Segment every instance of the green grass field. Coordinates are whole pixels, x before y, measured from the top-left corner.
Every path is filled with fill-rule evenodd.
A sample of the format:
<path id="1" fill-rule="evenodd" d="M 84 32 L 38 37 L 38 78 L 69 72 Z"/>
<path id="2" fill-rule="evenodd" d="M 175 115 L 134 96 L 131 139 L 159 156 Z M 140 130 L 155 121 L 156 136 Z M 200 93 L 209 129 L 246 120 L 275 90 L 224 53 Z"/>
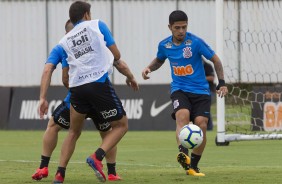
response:
<path id="1" fill-rule="evenodd" d="M 143 183 L 157 184 L 161 183 L 165 184 L 180 183 L 178 184 L 197 183 L 238 184 L 260 183 L 264 184 L 269 183 L 275 184 L 282 183 L 282 140 L 277 140 L 245 141 L 239 142 L 231 142 L 229 146 L 221 147 L 217 147 L 214 142 L 216 131 L 208 132 L 208 141 L 207 146 L 199 166 L 206 176 L 200 178 L 185 175 L 185 172 L 176 161 L 177 149 L 175 141 L 175 135 L 173 131 L 129 131 L 125 136 L 118 146 L 117 167 L 118 174 L 124 179 L 117 183 L 130 184 L 145 184 Z M 51 183 L 57 167 L 61 143 L 67 132 L 61 132 L 60 134 L 58 146 L 54 152 L 49 167 L 49 177 L 39 182 L 31 181 L 31 176 L 39 164 L 41 149 L 41 142 L 43 131 L 0 131 L 0 184 L 7 184 L 46 183 Z M 97 131 L 84 131 L 79 140 L 74 154 L 67 168 L 65 183 L 72 184 L 80 184 L 99 183 L 89 166 L 85 162 L 86 157 L 94 151 L 100 143 L 100 139 Z M 106 171 L 106 165 L 103 170 Z"/>

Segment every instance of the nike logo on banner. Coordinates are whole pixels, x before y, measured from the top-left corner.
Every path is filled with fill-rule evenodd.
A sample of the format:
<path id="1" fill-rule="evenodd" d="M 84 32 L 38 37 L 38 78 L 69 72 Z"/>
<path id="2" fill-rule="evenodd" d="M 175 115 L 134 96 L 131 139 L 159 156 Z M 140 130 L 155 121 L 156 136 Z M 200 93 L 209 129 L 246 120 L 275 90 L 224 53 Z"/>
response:
<path id="1" fill-rule="evenodd" d="M 156 116 L 161 112 L 167 107 L 171 104 L 171 101 L 168 102 L 156 108 L 155 105 L 156 101 L 157 100 L 153 101 L 150 112 L 151 116 L 154 117 Z"/>

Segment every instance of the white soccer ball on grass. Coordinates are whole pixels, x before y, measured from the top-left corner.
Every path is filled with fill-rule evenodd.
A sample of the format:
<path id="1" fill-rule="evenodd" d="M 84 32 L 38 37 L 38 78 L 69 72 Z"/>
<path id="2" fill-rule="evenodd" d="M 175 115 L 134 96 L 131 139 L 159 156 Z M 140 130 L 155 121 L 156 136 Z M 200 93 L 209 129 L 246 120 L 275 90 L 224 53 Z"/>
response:
<path id="1" fill-rule="evenodd" d="M 196 125 L 192 124 L 187 124 L 189 125 L 185 125 L 180 131 L 179 136 L 180 143 L 186 148 L 191 149 L 196 148 L 201 145 L 201 144 L 203 140 L 203 133 L 200 127 Z"/>

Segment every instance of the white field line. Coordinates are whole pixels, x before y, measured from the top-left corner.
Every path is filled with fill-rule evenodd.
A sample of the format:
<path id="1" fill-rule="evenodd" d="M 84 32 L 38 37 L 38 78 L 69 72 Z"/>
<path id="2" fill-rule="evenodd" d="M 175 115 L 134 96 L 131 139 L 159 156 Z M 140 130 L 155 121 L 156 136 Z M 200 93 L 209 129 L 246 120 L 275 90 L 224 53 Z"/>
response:
<path id="1" fill-rule="evenodd" d="M 205 166 L 203 167 L 210 168 L 208 167 L 214 168 L 218 167 L 219 168 L 225 167 L 226 168 L 282 168 L 282 165 L 270 166 L 263 165 L 259 166 L 249 166 L 245 165 L 245 166 L 240 165 L 236 166 L 232 165 L 228 165 L 222 164 L 224 165 L 219 165 Z M 118 165 L 131 166 L 139 166 L 148 167 L 165 168 L 177 168 L 182 166 L 178 166 L 176 162 L 176 165 L 158 165 L 150 164 L 126 163 L 122 163 L 118 162 Z M 39 161 L 25 160 L 0 160 L 0 162 L 7 162 L 24 163 L 40 163 Z M 78 161 L 72 161 L 68 163 L 71 164 L 86 164 L 86 162 Z M 59 163 L 56 161 L 50 161 L 50 163 Z"/>
<path id="2" fill-rule="evenodd" d="M 164 168 L 162 167 L 173 168 L 177 168 L 176 166 L 170 165 L 159 165 L 147 164 L 129 163 L 120 163 L 119 161 L 118 165 L 136 166 L 155 167 L 159 167 Z M 0 162 L 7 162 L 24 163 L 40 163 L 39 161 L 25 160 L 0 160 Z M 86 162 L 78 161 L 70 161 L 69 164 L 86 164 Z M 50 161 L 50 163 L 59 163 L 56 161 Z"/>

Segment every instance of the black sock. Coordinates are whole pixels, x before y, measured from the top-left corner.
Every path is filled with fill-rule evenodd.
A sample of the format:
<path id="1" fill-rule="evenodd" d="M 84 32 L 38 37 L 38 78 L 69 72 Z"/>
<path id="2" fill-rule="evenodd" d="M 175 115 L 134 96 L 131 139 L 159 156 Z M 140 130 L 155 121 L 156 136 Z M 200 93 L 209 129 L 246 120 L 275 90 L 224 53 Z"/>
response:
<path id="1" fill-rule="evenodd" d="M 178 148 L 179 148 L 179 152 L 183 152 L 184 153 L 188 156 L 190 155 L 188 155 L 189 153 L 188 149 L 184 147 L 181 145 L 179 145 Z"/>
<path id="2" fill-rule="evenodd" d="M 65 173 L 66 169 L 65 167 L 58 167 L 57 170 L 57 174 L 59 172 L 63 178 L 65 177 Z"/>
<path id="3" fill-rule="evenodd" d="M 49 161 L 50 161 L 50 157 L 48 157 L 41 155 L 41 160 L 40 169 L 45 168 L 43 167 L 48 167 Z"/>
<path id="4" fill-rule="evenodd" d="M 95 153 L 96 154 L 96 158 L 100 161 L 102 161 L 106 154 L 104 150 L 102 148 L 98 148 Z"/>
<path id="5" fill-rule="evenodd" d="M 108 172 L 108 176 L 110 174 L 116 175 L 116 163 L 107 163 Z"/>
<path id="6" fill-rule="evenodd" d="M 190 163 L 191 168 L 198 168 L 198 162 L 200 161 L 201 157 L 201 155 L 197 155 L 193 153 L 191 153 L 191 165 Z"/>

